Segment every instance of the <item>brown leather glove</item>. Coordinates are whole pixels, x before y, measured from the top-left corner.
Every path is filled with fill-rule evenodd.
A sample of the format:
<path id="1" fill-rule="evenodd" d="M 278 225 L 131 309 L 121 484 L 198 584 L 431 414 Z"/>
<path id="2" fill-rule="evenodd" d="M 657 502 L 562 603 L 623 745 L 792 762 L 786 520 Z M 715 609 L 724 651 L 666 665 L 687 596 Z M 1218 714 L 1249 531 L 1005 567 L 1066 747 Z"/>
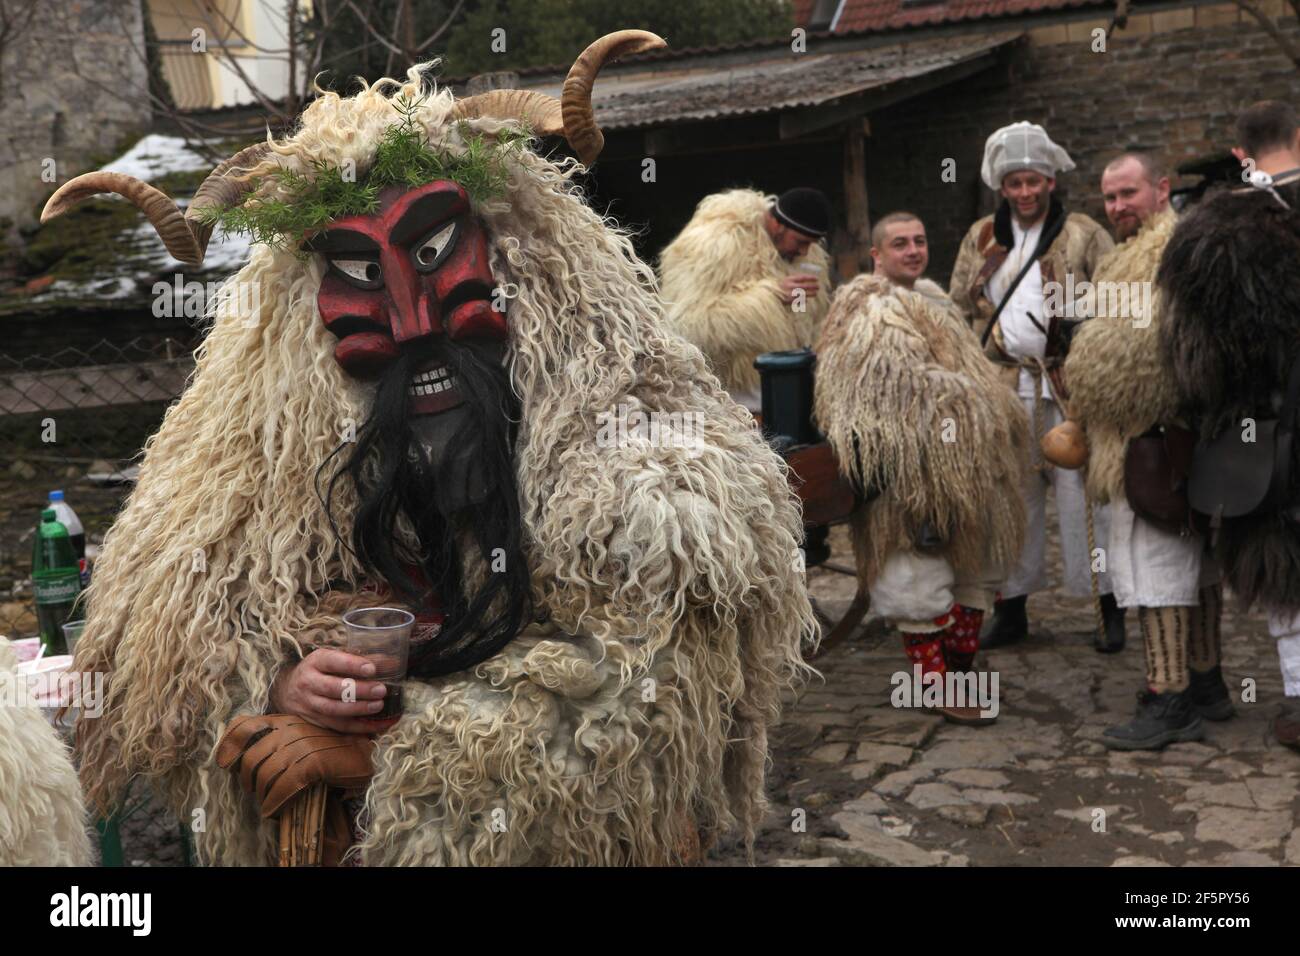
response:
<path id="1" fill-rule="evenodd" d="M 239 775 L 243 786 L 259 804 L 263 818 L 274 817 L 289 800 L 314 783 L 347 789 L 365 785 L 372 775 L 371 760 L 373 739 L 360 735 L 343 734 L 317 726 L 297 716 L 279 714 L 265 716 L 251 715 L 240 717 L 231 723 L 218 745 L 216 757 L 219 766 Z"/>

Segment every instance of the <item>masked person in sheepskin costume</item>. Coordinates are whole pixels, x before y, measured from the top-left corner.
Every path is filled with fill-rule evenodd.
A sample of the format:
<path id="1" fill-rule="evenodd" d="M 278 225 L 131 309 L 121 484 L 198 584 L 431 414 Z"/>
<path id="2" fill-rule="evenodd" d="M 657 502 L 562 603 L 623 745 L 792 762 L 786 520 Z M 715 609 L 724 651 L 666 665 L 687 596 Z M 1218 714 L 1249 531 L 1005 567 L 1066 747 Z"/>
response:
<path id="1" fill-rule="evenodd" d="M 754 412 L 761 411 L 760 378 L 753 361 L 763 353 L 809 347 L 829 304 L 829 256 L 819 242 L 831 229 L 830 204 L 819 191 L 800 186 L 774 198 L 752 189 L 732 189 L 701 200 L 692 219 L 660 255 L 659 270 L 669 321 L 680 334 L 701 349 L 715 373 L 737 401 Z"/>
<path id="2" fill-rule="evenodd" d="M 0 636 L 0 867 L 25 866 L 90 866 L 92 855 L 82 794 L 68 749 L 36 706 L 25 706 L 26 693 L 16 682 L 27 679 L 15 673 L 16 656 L 8 640 Z"/>
<path id="3" fill-rule="evenodd" d="M 1291 103 L 1270 99 L 1250 105 L 1237 119 L 1235 156 L 1241 160 L 1250 184 L 1212 193 L 1181 219 L 1168 243 L 1156 279 L 1167 310 L 1158 337 L 1180 406 L 1210 445 L 1197 453 L 1225 479 L 1217 482 L 1241 501 L 1243 490 L 1253 498 L 1250 510 L 1224 518 L 1212 535 L 1226 584 L 1246 608 L 1256 604 L 1269 613 L 1269 632 L 1276 639 L 1286 699 L 1272 726 L 1280 743 L 1300 751 L 1300 443 L 1280 439 L 1300 402 L 1300 337 L 1297 333 L 1300 290 L 1300 121 Z"/>
<path id="4" fill-rule="evenodd" d="M 564 136 L 587 166 L 603 143 L 589 104 L 593 78 L 606 59 L 663 45 L 653 34 L 626 30 L 595 42 L 573 65 L 562 100 L 513 89 L 461 100 L 422 88 L 418 69 L 345 98 L 322 91 L 290 138 L 252 147 L 216 169 L 184 214 L 149 187 L 96 175 L 60 189 L 48 214 L 89 193 L 113 188 L 144 207 L 179 258 L 198 259 L 214 218 L 267 239 L 225 289 L 251 284 L 261 291 L 258 310 L 219 309 L 190 386 L 147 445 L 138 486 L 103 544 L 77 667 L 110 671 L 104 717 L 80 732 L 84 784 L 99 807 L 110 807 L 136 773 L 161 789 L 184 820 L 203 807 L 207 826 L 195 839 L 200 861 L 259 865 L 276 859 L 276 829 L 267 816 L 324 787 L 352 788 L 363 796 L 348 860 L 374 864 L 650 864 L 684 862 L 721 833 L 752 839 L 763 812 L 767 725 L 778 717 L 780 689 L 801 674 L 800 645 L 816 628 L 796 557 L 802 529 L 781 462 L 706 370 L 701 356 L 666 329 L 650 270 L 582 198 L 571 178 L 583 165 L 537 154 L 520 131 Z M 333 648 L 342 610 L 378 603 L 389 592 L 442 630 L 417 629 L 399 718 L 374 739 L 365 735 L 383 689 Z M 662 427 L 610 429 L 610 415 Z"/>
<path id="5" fill-rule="evenodd" d="M 921 669 L 923 686 L 943 683 L 946 672 L 971 673 L 981 624 L 1007 569 L 1014 565 L 1023 541 L 1026 515 L 1018 494 L 1028 438 L 1028 421 L 1014 393 L 1005 387 L 960 312 L 938 285 L 921 277 L 929 260 L 924 224 L 909 212 L 883 217 L 872 230 L 874 273 L 857 277 L 836 292 L 818 347 L 814 413 L 845 474 L 862 492 L 865 501 L 852 515 L 852 533 L 860 580 L 867 584 L 874 609 L 899 629 L 908 658 Z M 997 715 L 946 698 L 937 709 L 949 720 L 971 724 Z"/>

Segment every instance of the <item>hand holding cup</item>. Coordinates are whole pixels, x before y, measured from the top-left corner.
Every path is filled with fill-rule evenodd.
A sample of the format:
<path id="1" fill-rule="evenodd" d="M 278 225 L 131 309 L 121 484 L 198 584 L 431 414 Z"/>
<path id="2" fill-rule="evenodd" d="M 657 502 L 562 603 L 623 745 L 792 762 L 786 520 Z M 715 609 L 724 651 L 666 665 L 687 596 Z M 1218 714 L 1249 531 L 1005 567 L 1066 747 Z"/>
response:
<path id="1" fill-rule="evenodd" d="M 785 304 L 792 304 L 795 300 L 795 289 L 802 289 L 807 299 L 817 295 L 820 283 L 818 276 L 807 272 L 799 272 L 784 277 L 778 283 L 780 296 Z"/>
<path id="2" fill-rule="evenodd" d="M 277 712 L 297 715 L 319 726 L 344 733 L 370 734 L 382 729 L 373 718 L 383 709 L 387 690 L 384 683 L 373 679 L 376 673 L 375 663 L 362 656 L 331 648 L 320 648 L 307 655 L 303 660 L 284 669 L 276 680 L 271 693 L 272 706 Z"/>

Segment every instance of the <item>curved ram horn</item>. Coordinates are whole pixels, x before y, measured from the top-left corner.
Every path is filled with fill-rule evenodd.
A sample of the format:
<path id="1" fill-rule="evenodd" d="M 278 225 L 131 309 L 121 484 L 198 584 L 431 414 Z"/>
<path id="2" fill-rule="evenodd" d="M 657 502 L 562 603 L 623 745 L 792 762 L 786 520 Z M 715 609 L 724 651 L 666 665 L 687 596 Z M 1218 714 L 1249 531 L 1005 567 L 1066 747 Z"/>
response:
<path id="1" fill-rule="evenodd" d="M 229 180 L 226 175 L 233 168 L 247 169 L 256 165 L 271 147 L 264 142 L 245 148 L 216 167 L 201 184 L 185 214 L 167 194 L 136 178 L 122 173 L 98 171 L 77 176 L 60 187 L 48 200 L 41 214 L 42 224 L 56 217 L 78 203 L 97 194 L 108 193 L 118 194 L 142 210 L 172 256 L 185 263 L 197 265 L 202 262 L 212 227 L 199 221 L 198 214 L 202 209 L 214 206 L 224 208 L 234 205 L 257 184 Z"/>
<path id="2" fill-rule="evenodd" d="M 227 175 L 233 170 L 248 170 L 257 166 L 271 149 L 270 143 L 263 141 L 244 148 L 220 164 L 208 175 L 195 193 L 185 214 L 185 218 L 197 242 L 201 259 L 205 252 L 213 227 L 201 221 L 200 214 L 207 209 L 227 209 L 238 205 L 246 195 L 258 186 L 257 181 L 239 181 Z"/>
<path id="3" fill-rule="evenodd" d="M 584 165 L 591 167 L 604 145 L 604 137 L 595 121 L 591 101 L 591 92 L 597 75 L 606 62 L 625 56 L 666 47 L 668 43 L 654 33 L 640 30 L 625 30 L 605 35 L 588 46 L 573 64 L 564 82 L 561 103 L 566 139 Z"/>
<path id="4" fill-rule="evenodd" d="M 508 90 L 502 89 L 478 94 L 456 102 L 453 114 L 454 119 L 469 119 L 482 117 L 509 118 L 517 119 L 526 124 L 536 133 L 543 135 L 564 135 L 564 128 L 560 101 L 543 93 L 527 90 Z"/>
<path id="5" fill-rule="evenodd" d="M 142 210 L 172 256 L 183 262 L 196 264 L 202 261 L 202 250 L 183 214 L 173 200 L 161 191 L 134 177 L 121 173 L 97 171 L 77 176 L 61 186 L 50 198 L 43 209 L 40 220 L 44 223 L 60 215 L 79 202 L 101 193 L 113 193 L 121 196 Z"/>

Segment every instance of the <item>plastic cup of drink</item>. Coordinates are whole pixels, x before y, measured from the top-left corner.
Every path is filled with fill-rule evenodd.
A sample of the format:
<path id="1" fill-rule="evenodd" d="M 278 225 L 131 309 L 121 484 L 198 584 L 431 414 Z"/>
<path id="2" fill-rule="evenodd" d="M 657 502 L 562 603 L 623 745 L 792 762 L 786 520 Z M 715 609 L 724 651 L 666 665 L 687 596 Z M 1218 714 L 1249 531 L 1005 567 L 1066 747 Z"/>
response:
<path id="1" fill-rule="evenodd" d="M 65 622 L 62 626 L 66 646 L 67 654 L 71 656 L 75 654 L 75 646 L 83 631 L 86 623 L 84 619 Z"/>
<path id="2" fill-rule="evenodd" d="M 345 644 L 343 649 L 348 653 L 367 658 L 376 668 L 375 676 L 367 679 L 384 682 L 386 690 L 382 709 L 370 719 L 385 720 L 401 715 L 402 680 L 406 677 L 412 629 L 415 621 L 414 615 L 404 609 L 388 607 L 354 609 L 344 614 Z"/>
<path id="3" fill-rule="evenodd" d="M 805 261 L 800 263 L 795 267 L 797 273 L 817 279 L 817 285 L 821 286 L 823 270 L 821 265 Z"/>

